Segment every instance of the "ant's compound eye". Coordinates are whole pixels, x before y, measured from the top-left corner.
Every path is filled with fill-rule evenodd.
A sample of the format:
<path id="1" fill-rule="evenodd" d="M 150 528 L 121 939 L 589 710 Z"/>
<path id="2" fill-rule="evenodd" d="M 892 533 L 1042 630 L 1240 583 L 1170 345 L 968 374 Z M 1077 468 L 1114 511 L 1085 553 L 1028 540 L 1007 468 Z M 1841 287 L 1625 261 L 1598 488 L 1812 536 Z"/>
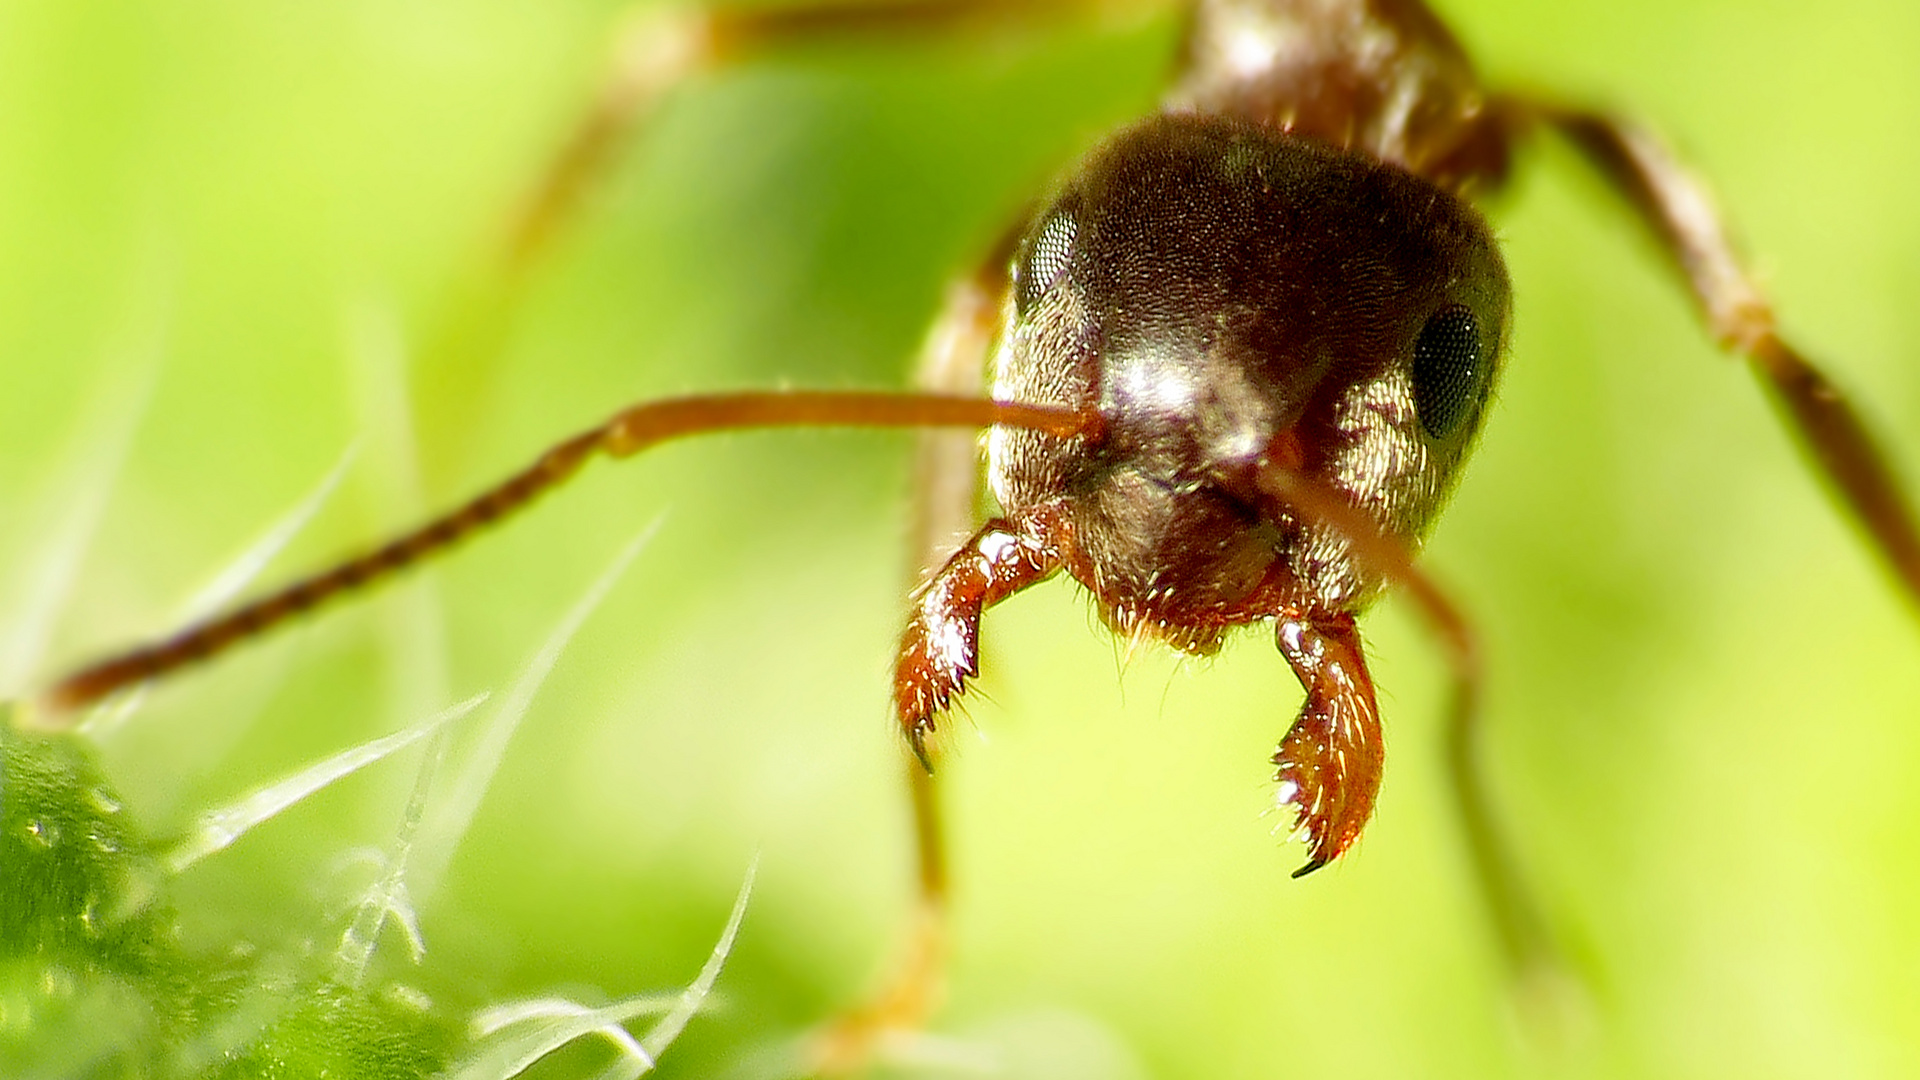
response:
<path id="1" fill-rule="evenodd" d="M 1046 291 L 1052 288 L 1068 271 L 1078 230 L 1077 220 L 1069 210 L 1057 210 L 1044 220 L 1030 236 L 1024 256 L 1014 269 L 1016 313 L 1023 317 Z"/>
<path id="2" fill-rule="evenodd" d="M 1412 396 L 1421 425 L 1435 438 L 1445 438 L 1475 412 L 1486 391 L 1492 365 L 1483 354 L 1480 329 L 1472 311 L 1458 304 L 1445 307 L 1428 318 L 1414 345 L 1412 364 Z"/>

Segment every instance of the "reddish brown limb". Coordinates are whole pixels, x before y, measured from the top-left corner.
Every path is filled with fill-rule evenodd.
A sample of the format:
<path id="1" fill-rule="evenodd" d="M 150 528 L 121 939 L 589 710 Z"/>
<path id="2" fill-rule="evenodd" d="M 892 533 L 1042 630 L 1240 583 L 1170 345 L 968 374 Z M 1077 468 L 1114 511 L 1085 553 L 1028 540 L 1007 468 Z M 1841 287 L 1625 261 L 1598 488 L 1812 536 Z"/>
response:
<path id="1" fill-rule="evenodd" d="M 837 41 L 860 38 L 937 40 L 954 32 L 1002 30 L 1040 21 L 1057 21 L 1075 16 L 1102 15 L 1122 16 L 1166 10 L 1175 0 L 890 0 L 817 0 L 813 3 L 761 9 L 731 10 L 712 14 L 717 52 L 729 58 L 757 49 L 816 41 Z"/>
<path id="2" fill-rule="evenodd" d="M 904 634 L 894 676 L 895 715 L 921 765 L 930 773 L 932 766 L 925 738 L 935 730 L 935 717 L 963 691 L 966 680 L 977 674 L 979 625 L 984 610 L 1013 593 L 1047 578 L 1061 567 L 1059 552 L 1042 538 L 1001 518 L 989 521 L 960 548 L 920 594 Z"/>
<path id="3" fill-rule="evenodd" d="M 906 772 L 913 803 L 918 876 L 918 902 L 903 942 L 890 956 L 880 991 L 840 1014 L 812 1034 L 803 1050 L 807 1076 L 837 1076 L 853 1073 L 870 1063 L 889 1034 L 918 1030 L 939 1005 L 943 992 L 948 950 L 948 887 L 943 833 L 934 776 L 911 759 L 906 760 Z"/>
<path id="4" fill-rule="evenodd" d="M 606 169 L 632 130 L 653 113 L 667 93 L 690 77 L 717 60 L 711 16 L 701 12 L 649 11 L 619 34 L 609 68 L 589 105 L 577 120 L 508 226 L 504 265 L 511 278 L 533 265 L 575 213 L 585 193 Z"/>
<path id="5" fill-rule="evenodd" d="M 1719 343 L 1744 355 L 1784 409 L 1792 428 L 1816 469 L 1863 528 L 1904 589 L 1909 602 L 1920 607 L 1920 523 L 1884 451 L 1839 389 L 1776 331 L 1774 309 L 1752 279 L 1728 235 L 1707 188 L 1651 134 L 1604 113 L 1529 102 L 1524 106 L 1566 135 L 1633 208 L 1686 279 Z"/>
<path id="6" fill-rule="evenodd" d="M 1339 493 L 1281 465 L 1263 462 L 1255 477 L 1259 489 L 1303 517 L 1328 524 L 1342 534 L 1359 564 L 1386 579 L 1412 601 L 1439 640 L 1454 681 L 1446 729 L 1446 755 L 1449 779 L 1481 896 L 1507 961 L 1515 972 L 1529 974 L 1562 968 L 1561 951 L 1540 906 L 1520 872 L 1518 859 L 1499 828 L 1478 756 L 1482 671 L 1477 639 L 1462 612 L 1434 580 L 1418 566 L 1408 545 L 1384 533 L 1379 525 Z M 1313 861 L 1297 873 L 1307 873 L 1340 854 L 1365 822 L 1363 814 L 1344 838 L 1331 813 L 1322 832 L 1309 831 Z M 1301 720 L 1314 708 L 1313 687 L 1286 645 L 1287 620 L 1279 624 L 1282 650 L 1310 693 Z M 1292 801 L 1302 808 L 1301 824 L 1311 826 L 1305 811 L 1311 802 Z M 1365 676 L 1356 648 L 1353 664 Z M 1289 753 L 1284 742 L 1275 763 Z M 1372 705 L 1371 686 L 1366 686 L 1366 704 Z M 1283 763 L 1281 782 L 1289 780 Z"/>
<path id="7" fill-rule="evenodd" d="M 592 97 L 510 221 L 506 238 L 505 266 L 511 278 L 530 268 L 576 216 L 579 206 L 596 181 L 606 173 L 634 131 L 646 122 L 674 89 L 698 73 L 747 61 L 770 50 L 865 37 L 933 41 L 957 31 L 995 29 L 1092 12 L 1165 6 L 1145 0 L 921 0 L 838 0 L 771 8 L 711 11 L 647 11 L 618 33 L 609 67 Z"/>
<path id="8" fill-rule="evenodd" d="M 908 762 L 906 769 L 915 825 L 916 879 L 921 897 L 933 907 L 944 908 L 948 893 L 948 872 L 944 831 L 941 826 L 942 816 L 933 774 L 914 762 Z"/>
<path id="9" fill-rule="evenodd" d="M 1562 966 L 1561 951 L 1539 904 L 1520 871 L 1518 858 L 1498 825 L 1478 750 L 1480 718 L 1477 682 L 1456 677 L 1446 723 L 1445 753 L 1449 782 L 1479 889 L 1509 968 L 1523 974 L 1549 971 Z"/>
<path id="10" fill-rule="evenodd" d="M 616 165 L 623 152 L 679 87 L 701 74 L 744 63 L 778 49 L 851 39 L 937 41 L 958 31 L 1015 28 L 1088 15 L 1127 14 L 1164 8 L 1165 0 L 830 0 L 755 10 L 646 10 L 616 31 L 606 71 L 502 225 L 495 256 L 478 282 L 476 295 L 423 362 L 421 377 L 444 403 L 440 414 L 456 420 L 424 418 L 426 426 L 438 429 L 437 445 L 464 445 L 466 428 L 456 418 L 471 413 L 472 372 L 498 354 L 523 281 L 578 221 L 595 188 Z M 978 382 L 949 388 L 950 392 L 977 393 Z"/>
<path id="11" fill-rule="evenodd" d="M 1300 713 L 1274 755 L 1279 804 L 1295 808 L 1295 824 L 1309 842 L 1310 861 L 1294 872 L 1296 879 L 1318 869 L 1342 854 L 1355 841 L 1371 815 L 1383 773 L 1384 743 L 1372 681 L 1367 671 L 1353 615 L 1340 613 L 1315 617 L 1283 616 L 1276 625 L 1276 642 L 1307 694 Z"/>
<path id="12" fill-rule="evenodd" d="M 935 777 L 917 759 L 901 755 L 911 807 L 918 904 L 903 940 L 888 956 L 877 991 L 822 1026 L 809 1041 L 805 1054 L 811 1075 L 836 1075 L 854 1071 L 872 1060 L 888 1033 L 920 1029 L 940 1004 L 946 967 L 949 896 L 944 827 Z M 980 451 L 977 434 L 962 431 L 926 430 L 917 435 L 908 548 L 909 591 L 914 591 L 952 556 L 954 549 L 975 527 Z M 1006 281 L 1010 239 L 972 274 L 952 282 L 915 365 L 914 387 L 922 392 L 964 394 L 982 387 Z"/>
<path id="13" fill-rule="evenodd" d="M 960 542 L 975 529 L 981 472 L 979 439 L 973 432 L 926 430 L 917 437 L 911 496 L 913 510 L 908 537 L 909 589 L 916 589 L 947 560 Z M 987 360 L 999 324 L 1000 302 L 1005 291 L 1007 256 L 998 250 L 977 272 L 950 283 L 941 309 L 922 348 L 915 367 L 914 388 L 922 392 L 961 395 L 977 392 L 985 384 Z"/>
<path id="14" fill-rule="evenodd" d="M 1023 543 L 1000 522 L 990 522 L 956 552 L 916 595 L 917 606 L 905 633 L 895 680 L 895 702 L 914 757 L 904 760 L 913 818 L 918 902 L 903 943 L 890 955 L 879 990 L 826 1024 L 809 1039 L 804 1051 L 809 1075 L 832 1076 L 854 1072 L 870 1063 L 889 1034 L 917 1030 L 932 1014 L 943 994 L 948 938 L 949 883 L 944 828 L 926 733 L 933 729 L 933 717 L 977 670 L 978 627 L 984 608 L 1052 572 L 1057 562 L 1037 543 Z M 914 538 L 915 548 L 948 547 L 946 535 L 925 526 L 928 521 L 964 521 L 971 510 L 974 488 L 939 472 L 965 465 L 971 480 L 975 447 L 929 446 L 923 433 L 920 465 L 933 471 L 933 490 L 915 493 L 922 508 Z M 931 358 L 936 375 L 955 347 L 965 354 L 977 343 L 983 354 L 987 338 L 962 325 L 937 327 Z M 964 319 L 972 303 L 963 288 L 942 322 Z M 956 643 L 964 662 L 941 650 L 940 642 Z M 961 340 L 939 341 L 949 330 Z M 940 501 L 964 494 L 965 503 Z"/>
<path id="15" fill-rule="evenodd" d="M 1065 409 L 942 396 L 872 392 L 747 392 L 670 399 L 637 405 L 543 453 L 532 465 L 455 509 L 398 538 L 219 617 L 188 628 L 167 639 L 114 656 L 67 676 L 41 695 L 33 711 L 40 722 L 94 702 L 122 688 L 168 674 L 261 635 L 326 602 L 392 576 L 442 552 L 490 524 L 519 511 L 572 476 L 595 454 L 623 457 L 671 439 L 730 430 L 804 426 L 872 427 L 983 426 L 1006 424 L 1067 435 L 1083 430 L 1089 419 Z"/>

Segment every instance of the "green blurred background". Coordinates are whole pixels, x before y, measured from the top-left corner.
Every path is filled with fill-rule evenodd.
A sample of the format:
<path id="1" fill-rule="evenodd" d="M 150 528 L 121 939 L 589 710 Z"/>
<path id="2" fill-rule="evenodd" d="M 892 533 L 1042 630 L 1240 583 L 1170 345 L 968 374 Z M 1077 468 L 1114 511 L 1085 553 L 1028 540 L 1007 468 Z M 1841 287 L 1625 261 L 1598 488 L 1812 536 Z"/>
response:
<path id="1" fill-rule="evenodd" d="M 1552 1045 L 1525 1035 L 1473 896 L 1439 765 L 1441 666 L 1408 608 L 1390 600 L 1367 621 L 1393 751 L 1378 814 L 1360 846 L 1333 870 L 1290 882 L 1303 854 L 1271 836 L 1269 754 L 1298 704 L 1294 680 L 1258 633 L 1204 663 L 1120 652 L 1067 581 L 1033 590 L 986 620 L 986 671 L 946 773 L 958 887 L 951 997 L 936 1029 L 1030 1077 L 1920 1075 L 1920 631 L 1806 472 L 1749 377 L 1713 350 L 1645 244 L 1564 148 L 1540 145 L 1492 211 L 1517 283 L 1513 358 L 1478 455 L 1428 561 L 1481 624 L 1490 661 L 1486 754 L 1498 804 L 1554 919 L 1580 943 L 1596 988 L 1579 1032 Z M 622 158 L 510 313 L 486 294 L 488 260 L 510 210 L 593 90 L 627 8 L 608 2 L 0 0 L 0 616 L 12 693 L 103 649 L 169 627 L 187 597 L 356 446 L 343 490 L 266 576 L 277 579 L 446 503 L 624 402 L 680 391 L 777 385 L 897 387 L 946 276 L 1073 150 L 1153 101 L 1168 26 L 881 52 L 816 48 L 696 81 Z M 420 899 L 427 959 L 406 976 L 449 1011 L 556 989 L 616 996 L 685 983 L 702 963 L 754 852 L 763 870 L 715 1015 L 696 1020 L 662 1072 L 701 1077 L 750 1062 L 868 987 L 908 912 L 908 829 L 884 692 L 899 616 L 907 441 L 896 435 L 789 433 L 708 440 L 591 473 L 548 505 L 425 575 L 162 689 L 100 752 L 132 815 L 158 834 L 303 762 L 411 723 L 454 697 L 505 686 L 609 559 L 652 521 L 660 528 L 537 699 L 440 890 Z M 1712 181 L 1800 341 L 1858 396 L 1920 491 L 1919 8 L 1892 0 L 1534 3 L 1456 0 L 1440 5 L 1492 80 L 1552 88 L 1651 118 Z M 403 757 L 307 802 L 174 883 L 190 949 L 328 940 L 363 880 L 342 857 L 391 838 L 415 774 Z M 24 621 L 52 548 L 80 561 L 50 625 Z M 77 498 L 104 500 L 82 547 L 48 531 Z M 128 423 L 94 418 L 149 377 L 152 392 Z M 592 1075 L 597 1049 L 553 1061 L 547 1075 Z"/>

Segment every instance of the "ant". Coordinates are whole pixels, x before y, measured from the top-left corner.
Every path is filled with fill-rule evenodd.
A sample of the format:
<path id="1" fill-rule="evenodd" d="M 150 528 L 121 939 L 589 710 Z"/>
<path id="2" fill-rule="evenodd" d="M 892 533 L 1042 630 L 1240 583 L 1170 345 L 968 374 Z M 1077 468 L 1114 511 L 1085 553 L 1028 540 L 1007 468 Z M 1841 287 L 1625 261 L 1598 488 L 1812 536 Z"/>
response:
<path id="1" fill-rule="evenodd" d="M 1350 616 L 1389 580 L 1420 594 L 1462 672 L 1461 685 L 1472 688 L 1477 658 L 1453 608 L 1406 557 L 1422 530 L 1408 523 L 1393 524 L 1377 537 L 1378 520 L 1353 516 L 1338 499 L 1328 499 L 1327 472 L 1313 469 L 1315 442 L 1279 444 L 1262 452 L 1248 476 L 1220 483 L 1235 507 L 1257 507 L 1260 530 L 1277 521 L 1280 534 L 1321 530 L 1319 540 L 1266 540 L 1275 551 L 1324 546 L 1353 548 L 1340 572 L 1355 582 L 1327 586 L 1339 599 L 1318 610 L 1259 594 L 1276 609 L 1220 611 L 1203 619 L 1109 599 L 1104 614 L 1128 632 L 1155 625 L 1178 646 L 1206 647 L 1223 625 L 1279 619 L 1281 648 L 1309 688 L 1309 714 L 1315 708 L 1372 712 L 1358 690 L 1330 692 L 1327 663 L 1338 669 L 1338 680 L 1351 687 L 1366 674 Z M 1447 298 L 1417 323 L 1399 328 L 1413 357 L 1435 352 L 1448 357 L 1435 389 L 1423 394 L 1420 377 L 1412 377 L 1415 422 L 1427 426 L 1419 398 L 1438 394 L 1445 419 L 1426 430 L 1460 442 L 1426 446 L 1422 452 L 1447 464 L 1464 449 L 1490 389 L 1492 368 L 1506 362 L 1504 287 L 1482 250 L 1491 234 L 1466 210 L 1447 230 L 1467 237 L 1446 260 L 1444 278 L 1465 281 L 1470 295 Z M 1816 453 L 1841 462 L 1833 468 L 1841 485 L 1848 488 L 1911 590 L 1915 565 L 1910 528 L 1895 485 L 1879 473 L 1877 458 L 1864 454 L 1850 420 L 1833 410 L 1825 386 L 1793 392 L 1803 372 L 1797 355 L 1770 339 L 1745 290 L 1744 270 L 1720 261 L 1716 235 L 1692 234 L 1706 256 L 1689 267 L 1716 315 L 1718 335 L 1761 355 L 1763 367 L 1784 378 L 1790 411 L 1799 411 L 1817 432 Z M 1025 409 L 1045 397 L 1046 382 L 1015 380 L 1027 392 L 1006 395 L 1014 404 L 990 408 L 958 401 L 937 407 L 954 411 L 940 416 L 926 400 L 794 395 L 742 396 L 703 405 L 678 405 L 651 416 L 677 416 L 670 409 L 689 409 L 693 428 L 748 425 L 765 422 L 805 424 L 833 421 L 1025 425 L 1037 434 L 1025 437 L 1004 426 L 996 435 L 1005 456 L 1045 457 L 1045 448 L 1064 441 L 1100 455 L 1116 424 L 1106 408 L 1090 415 L 1084 408 Z M 1489 97 L 1474 102 L 1474 112 L 1443 144 L 1444 153 L 1404 158 L 1441 178 L 1440 190 L 1475 193 L 1497 185 L 1504 175 L 1505 140 L 1524 129 L 1559 128 L 1646 207 L 1646 193 L 1634 191 L 1633 177 L 1647 175 L 1682 185 L 1668 193 L 1690 199 L 1692 181 L 1667 171 L 1666 150 L 1637 142 L 1632 130 L 1611 128 L 1606 117 L 1525 99 Z M 1309 841 L 1308 871 L 1326 864 L 1348 849 L 1366 822 L 1377 777 L 1375 738 L 1369 718 L 1357 744 L 1292 755 L 1282 748 L 1279 781 L 1283 804 L 1297 808 Z M 996 253 L 973 280 L 979 293 L 989 295 L 1011 288 L 1021 317 L 1045 321 L 1057 279 L 1073 283 L 1080 268 L 1062 253 L 1080 251 L 1078 211 L 1066 211 L 1056 202 L 1034 216 L 1034 226 L 1006 251 Z M 385 568 L 413 558 L 383 555 L 373 563 L 353 564 L 322 585 L 206 634 L 190 635 L 179 649 L 144 654 L 83 673 L 56 685 L 46 700 L 61 709 L 170 669 L 176 656 L 219 651 L 229 642 L 251 637 L 262 625 Z M 928 643 L 948 638 L 970 618 L 940 623 L 938 610 L 922 618 L 919 645 L 909 636 L 907 675 L 896 680 L 903 734 L 923 765 L 931 761 L 926 735 L 943 724 L 945 698 L 963 665 L 954 664 L 931 674 L 914 674 L 914 665 L 933 669 L 938 660 Z M 1464 798 L 1483 869 L 1482 875 L 1509 949 L 1523 960 L 1546 948 L 1520 886 L 1505 879 L 1512 873 L 1490 824 L 1473 818 L 1486 812 L 1481 794 L 1468 788 Z M 1099 577 L 1100 562 L 1030 520 L 1020 528 L 983 533 L 973 542 L 978 555 L 1031 559 L 1024 574 L 1012 570 L 992 588 L 1003 590 L 1053 567 L 1047 562 L 1081 563 L 1082 576 Z M 1182 161 L 1198 160 L 1210 152 L 1226 158 L 1252 156 L 1254 172 L 1284 171 L 1283 163 L 1258 156 L 1267 145 L 1231 124 L 1199 129 L 1203 146 Z M 897 15 L 907 29 L 937 29 L 944 21 L 996 6 L 931 3 L 901 5 Z M 1380 4 L 1380 11 L 1412 28 L 1412 40 L 1429 44 L 1447 40 L 1421 9 L 1411 4 Z M 1345 751 L 1345 757 L 1366 762 L 1351 781 L 1360 792 L 1347 798 L 1317 775 Z M 1442 498 L 1450 476 L 1419 479 L 1415 509 L 1390 513 L 1424 520 Z M 734 24 L 747 36 L 764 32 L 769 39 L 790 33 L 781 16 L 746 16 Z M 936 907 L 943 903 L 943 866 L 931 855 L 922 866 L 922 883 Z M 475 511 L 444 531 L 463 534 L 513 501 L 506 496 Z M 1002 469 L 1003 503 L 1032 510 L 1037 501 L 1014 490 L 1028 480 L 1008 479 Z M 1106 166 L 1122 171 L 1135 161 L 1124 138 L 1103 150 Z M 1129 129 L 1150 147 L 1163 148 L 1178 140 L 1146 126 Z M 521 242 L 530 249 L 546 243 L 538 234 L 548 227 L 535 210 Z M 965 596 L 969 585 L 948 576 L 925 596 Z M 540 475 L 557 475 L 579 463 L 563 452 L 539 467 Z M 912 772 L 924 821 L 933 818 L 923 770 Z M 1202 83 L 1190 83 L 1188 105 L 1218 106 Z M 1715 232 L 1716 224 L 1691 217 L 1677 219 L 1678 226 Z M 835 16 L 859 25 L 864 18 L 851 9 L 831 8 Z M 1335 808 L 1322 812 L 1309 808 L 1317 792 Z M 1189 485 L 1189 472 L 1175 467 L 1175 486 Z M 999 281 L 998 274 L 1008 263 L 1016 267 L 1011 281 Z M 1294 119 L 1305 134 L 1315 134 L 1312 120 Z M 1098 187 L 1102 173 L 1088 172 L 1084 184 Z M 967 319 L 949 314 L 951 324 L 964 331 Z M 1472 770 L 1461 766 L 1458 774 L 1470 785 Z M 1334 5 L 1326 10 L 1358 11 L 1355 5 Z M 1406 196 L 1382 197 L 1395 204 L 1410 202 Z M 1477 84 L 1464 84 L 1468 95 L 1479 95 Z M 1202 234 L 1219 226 L 1204 224 L 1195 228 Z M 1322 566 L 1330 557 L 1316 555 L 1313 564 Z M 1047 559 L 1031 554 L 1046 549 Z"/>

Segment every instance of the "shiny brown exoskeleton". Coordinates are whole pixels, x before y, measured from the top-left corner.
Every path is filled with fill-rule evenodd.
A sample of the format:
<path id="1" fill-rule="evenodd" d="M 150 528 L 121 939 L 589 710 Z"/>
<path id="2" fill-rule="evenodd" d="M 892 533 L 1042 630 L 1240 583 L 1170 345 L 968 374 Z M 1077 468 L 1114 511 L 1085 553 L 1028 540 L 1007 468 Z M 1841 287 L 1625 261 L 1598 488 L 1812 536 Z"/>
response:
<path id="1" fill-rule="evenodd" d="M 1234 627 L 1268 622 L 1307 696 L 1276 755 L 1278 795 L 1310 842 L 1309 871 L 1347 851 L 1367 821 L 1380 780 L 1382 735 L 1354 619 L 1388 585 L 1402 586 L 1434 624 L 1457 676 L 1449 764 L 1481 886 L 1509 958 L 1521 965 L 1551 959 L 1551 944 L 1494 828 L 1472 759 L 1478 653 L 1458 613 L 1410 561 L 1472 442 L 1503 356 L 1509 315 L 1507 278 L 1487 227 L 1465 200 L 1502 182 L 1515 143 L 1538 127 L 1558 130 L 1617 189 L 1680 271 L 1716 339 L 1747 357 L 1783 405 L 1794 430 L 1911 597 L 1920 600 L 1920 531 L 1880 452 L 1837 390 L 1775 332 L 1771 310 L 1729 242 L 1704 190 L 1647 134 L 1605 113 L 1483 90 L 1453 37 L 1418 0 L 1081 0 L 1048 5 L 1021 0 L 806 1 L 783 10 L 666 16 L 646 24 L 510 225 L 498 275 L 503 296 L 579 211 L 579 194 L 627 133 L 686 74 L 829 36 L 902 37 L 1069 15 L 1176 6 L 1184 41 L 1162 112 L 1117 133 L 1078 166 L 983 266 L 957 281 L 919 368 L 920 394 L 750 392 L 644 403 L 550 449 L 526 470 L 420 529 L 219 618 L 67 676 L 20 714 L 48 720 L 231 647 L 322 603 L 430 557 L 563 482 L 593 455 L 625 456 L 679 435 L 771 426 L 991 427 L 988 479 L 1000 511 L 977 526 L 975 447 L 923 438 L 915 563 L 939 568 L 916 594 L 893 680 L 896 716 L 910 744 L 923 911 L 898 979 L 831 1028 L 817 1058 L 822 1069 L 859 1062 L 880 1030 L 921 1020 L 937 983 L 946 882 L 927 738 L 977 667 L 980 613 L 1019 589 L 1063 569 L 1083 583 L 1114 630 L 1205 653 Z M 978 397 L 991 356 L 994 401 Z"/>
<path id="2" fill-rule="evenodd" d="M 1212 652 L 1230 627 L 1273 621 L 1278 644 L 1309 696 L 1277 756 L 1281 803 L 1296 807 L 1317 867 L 1344 851 L 1367 821 L 1380 780 L 1382 734 L 1353 616 L 1381 591 L 1384 574 L 1354 557 L 1340 529 L 1302 514 L 1262 489 L 1261 471 L 1279 468 L 1338 494 L 1401 542 L 1416 543 L 1444 498 L 1477 428 L 1504 345 L 1510 298 L 1504 266 L 1485 224 L 1465 203 L 1399 168 L 1231 117 L 1176 113 L 1128 128 L 1085 161 L 1027 233 L 1014 264 L 1012 296 L 996 359 L 995 397 L 1097 412 L 1098 430 L 1069 440 L 1003 426 L 989 440 L 988 481 L 1003 511 L 970 539 L 925 589 L 908 628 L 895 679 L 901 721 L 917 745 L 974 669 L 982 607 L 1064 568 L 1093 593 L 1099 612 L 1119 634 L 1156 637 L 1188 652 Z"/>

